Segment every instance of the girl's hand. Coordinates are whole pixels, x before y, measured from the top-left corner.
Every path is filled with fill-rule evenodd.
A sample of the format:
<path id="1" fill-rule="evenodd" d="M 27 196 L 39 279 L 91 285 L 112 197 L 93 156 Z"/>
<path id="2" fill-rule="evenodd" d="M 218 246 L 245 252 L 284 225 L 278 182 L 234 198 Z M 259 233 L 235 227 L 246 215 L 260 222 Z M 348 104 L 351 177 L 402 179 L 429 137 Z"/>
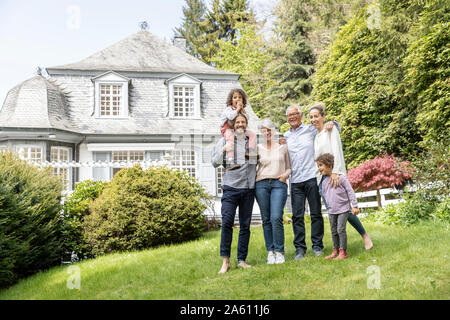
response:
<path id="1" fill-rule="evenodd" d="M 359 214 L 359 210 L 356 206 L 355 208 L 352 208 L 352 214 L 354 215 L 358 215 Z"/>

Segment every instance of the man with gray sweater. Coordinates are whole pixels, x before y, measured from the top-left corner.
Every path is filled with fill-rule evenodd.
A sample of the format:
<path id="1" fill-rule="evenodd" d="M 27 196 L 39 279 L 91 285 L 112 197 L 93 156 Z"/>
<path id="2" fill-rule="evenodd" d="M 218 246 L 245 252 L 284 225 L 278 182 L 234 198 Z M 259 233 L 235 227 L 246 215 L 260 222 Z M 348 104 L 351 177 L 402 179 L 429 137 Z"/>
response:
<path id="1" fill-rule="evenodd" d="M 248 157 L 248 137 L 245 136 L 245 130 L 247 129 L 248 121 L 244 115 L 240 114 L 234 120 L 233 128 L 235 132 L 235 142 L 233 151 L 231 145 L 227 144 L 223 137 L 218 141 L 213 152 L 212 159 L 212 163 L 214 167 L 224 166 L 225 170 L 222 180 L 222 188 L 223 194 L 221 200 L 221 206 L 222 224 L 220 250 L 220 255 L 224 261 L 218 274 L 224 274 L 231 268 L 230 259 L 234 220 L 236 214 L 236 210 L 239 206 L 239 223 L 240 227 L 237 252 L 238 267 L 247 268 L 252 267 L 245 262 L 248 252 L 248 247 L 250 236 L 250 226 L 255 196 L 256 160 Z M 236 162 L 239 166 L 237 168 L 232 164 L 234 170 L 230 170 L 230 165 L 226 161 L 226 152 L 234 151 Z"/>

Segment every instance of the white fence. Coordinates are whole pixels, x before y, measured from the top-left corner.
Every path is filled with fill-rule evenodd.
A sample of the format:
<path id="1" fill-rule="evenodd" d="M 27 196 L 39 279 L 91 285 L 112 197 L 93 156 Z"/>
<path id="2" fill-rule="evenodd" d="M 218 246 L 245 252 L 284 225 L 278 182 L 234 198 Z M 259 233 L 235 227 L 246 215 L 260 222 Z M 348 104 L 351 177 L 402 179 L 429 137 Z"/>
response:
<path id="1" fill-rule="evenodd" d="M 394 204 L 403 201 L 400 197 L 398 190 L 390 188 L 380 189 L 381 203 L 382 207 L 388 204 Z M 361 201 L 365 198 L 376 197 L 377 193 L 376 189 L 371 191 L 361 192 L 356 193 L 356 197 L 358 202 L 358 208 L 377 208 L 378 204 L 377 200 L 373 201 Z M 386 199 L 386 196 L 391 194 L 395 195 L 395 199 Z"/>

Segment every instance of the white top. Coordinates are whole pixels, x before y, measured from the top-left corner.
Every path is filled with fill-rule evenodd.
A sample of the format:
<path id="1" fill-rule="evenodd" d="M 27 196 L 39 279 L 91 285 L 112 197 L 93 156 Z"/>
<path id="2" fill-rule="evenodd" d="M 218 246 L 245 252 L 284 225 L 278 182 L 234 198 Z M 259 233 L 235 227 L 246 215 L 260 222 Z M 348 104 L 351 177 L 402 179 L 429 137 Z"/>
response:
<path id="1" fill-rule="evenodd" d="M 342 145 L 339 132 L 335 125 L 330 132 L 324 129 L 316 134 L 314 142 L 315 156 L 315 160 L 319 156 L 326 153 L 331 153 L 334 157 L 334 164 L 332 173 L 346 175 L 346 169 Z M 317 170 L 317 177 L 319 184 L 321 179 L 322 175 Z"/>

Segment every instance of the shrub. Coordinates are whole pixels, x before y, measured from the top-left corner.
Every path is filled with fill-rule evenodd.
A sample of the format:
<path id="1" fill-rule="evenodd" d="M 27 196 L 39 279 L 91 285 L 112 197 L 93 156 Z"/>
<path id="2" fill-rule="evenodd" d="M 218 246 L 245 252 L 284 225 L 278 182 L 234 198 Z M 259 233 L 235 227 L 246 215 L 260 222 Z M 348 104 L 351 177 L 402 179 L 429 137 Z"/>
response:
<path id="1" fill-rule="evenodd" d="M 51 174 L 51 168 L 41 170 L 8 152 L 0 152 L 0 287 L 8 286 L 14 283 L 19 279 L 30 275 L 36 272 L 60 263 L 62 250 L 61 217 L 60 218 L 62 184 L 59 178 Z"/>
<path id="2" fill-rule="evenodd" d="M 356 191 L 366 191 L 377 190 L 377 195 L 378 207 L 381 208 L 381 197 L 378 189 L 399 186 L 397 187 L 403 186 L 405 182 L 412 178 L 412 169 L 409 165 L 409 161 L 402 161 L 391 155 L 385 153 L 363 163 L 357 167 L 349 170 L 348 175 L 349 182 Z"/>
<path id="3" fill-rule="evenodd" d="M 163 167 L 144 170 L 136 166 L 118 172 L 96 200 L 90 204 L 91 214 L 86 217 L 83 225 L 86 239 L 92 246 L 94 254 L 102 254 L 116 251 L 137 250 L 165 244 L 177 243 L 198 238 L 205 226 L 203 212 L 206 208 L 205 199 L 209 197 L 201 185 L 184 172 Z"/>
<path id="4" fill-rule="evenodd" d="M 85 218 L 89 213 L 89 204 L 100 195 L 106 184 L 104 181 L 98 181 L 86 180 L 76 184 L 75 188 L 69 197 L 64 201 L 64 213 L 63 217 L 64 223 L 63 229 L 64 245 L 64 253 L 75 253 L 77 257 L 82 258 L 92 257 L 92 248 L 83 240 L 83 222 Z"/>
<path id="5" fill-rule="evenodd" d="M 393 225 L 398 224 L 406 226 L 411 225 L 423 220 L 428 220 L 430 219 L 435 208 L 436 204 L 430 201 L 423 201 L 422 194 L 416 194 L 412 195 L 407 192 L 404 196 L 404 202 L 386 205 L 383 209 L 377 211 L 372 218 L 376 221 L 389 225 Z"/>
<path id="6" fill-rule="evenodd" d="M 433 219 L 436 221 L 441 221 L 445 222 L 450 223 L 450 197 L 447 197 L 437 205 L 433 213 L 432 214 Z"/>

